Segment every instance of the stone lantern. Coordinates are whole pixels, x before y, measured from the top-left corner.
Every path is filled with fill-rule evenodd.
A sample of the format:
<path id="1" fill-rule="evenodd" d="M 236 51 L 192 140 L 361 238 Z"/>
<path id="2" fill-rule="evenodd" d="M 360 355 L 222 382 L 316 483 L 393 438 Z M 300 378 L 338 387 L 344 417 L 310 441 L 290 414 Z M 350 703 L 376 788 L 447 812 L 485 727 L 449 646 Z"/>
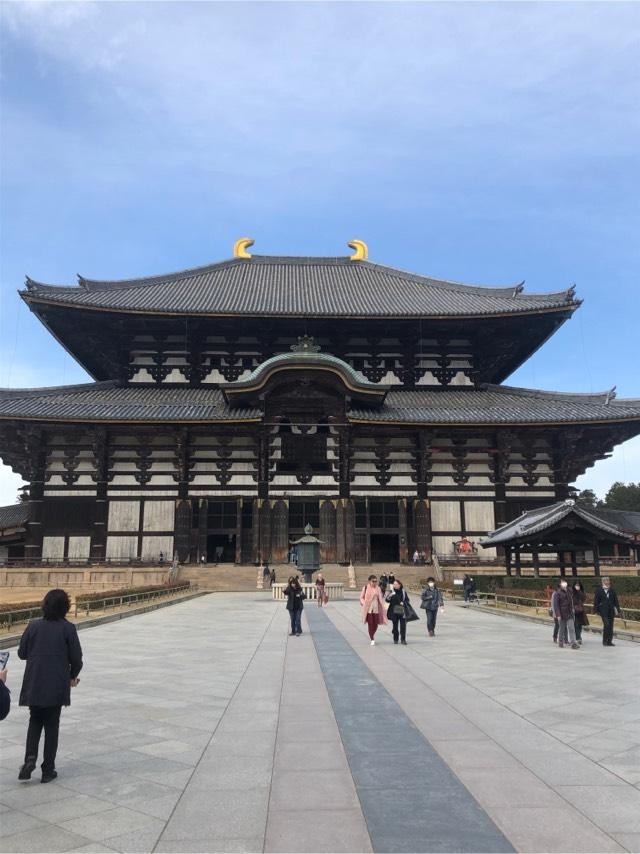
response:
<path id="1" fill-rule="evenodd" d="M 308 523 L 305 528 L 305 535 L 291 544 L 296 546 L 298 559 L 297 562 L 297 567 L 304 575 L 305 582 L 312 583 L 312 573 L 320 570 L 320 548 L 321 542 L 317 537 L 313 536 L 313 527 Z"/>

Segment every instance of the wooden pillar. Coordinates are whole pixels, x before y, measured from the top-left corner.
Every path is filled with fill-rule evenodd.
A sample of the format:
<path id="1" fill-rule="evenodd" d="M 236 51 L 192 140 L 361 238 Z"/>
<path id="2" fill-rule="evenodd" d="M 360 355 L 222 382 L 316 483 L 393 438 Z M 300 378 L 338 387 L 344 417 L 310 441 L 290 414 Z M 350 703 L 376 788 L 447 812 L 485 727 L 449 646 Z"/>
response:
<path id="1" fill-rule="evenodd" d="M 414 503 L 414 518 L 416 547 L 420 553 L 424 553 L 427 561 L 431 561 L 432 555 L 431 517 L 429 500 L 417 498 Z"/>
<path id="2" fill-rule="evenodd" d="M 273 502 L 271 513 L 272 530 L 270 559 L 275 563 L 286 563 L 289 549 L 289 510 L 288 501 L 282 498 L 280 498 Z"/>
<path id="3" fill-rule="evenodd" d="M 175 437 L 176 446 L 175 451 L 176 478 L 178 483 L 178 497 L 175 510 L 174 545 L 174 550 L 177 554 L 179 563 L 186 563 L 189 558 L 192 515 L 191 503 L 188 497 L 189 493 L 190 451 L 190 440 L 189 431 L 185 429 L 176 432 Z"/>
<path id="4" fill-rule="evenodd" d="M 25 539 L 25 565 L 32 563 L 38 563 L 42 560 L 43 526 L 44 483 L 46 466 L 46 438 L 42 431 L 35 429 L 27 430 L 25 441 L 25 448 L 30 466 L 29 478 L 30 482 L 28 503 L 29 507 L 28 520 L 26 524 Z"/>
<path id="5" fill-rule="evenodd" d="M 572 576 L 578 576 L 577 567 L 577 554 L 575 550 L 572 550 L 570 554 L 571 554 L 571 558 Z"/>
<path id="6" fill-rule="evenodd" d="M 507 545 L 504 547 L 505 551 L 505 564 L 507 576 L 512 576 L 512 549 L 511 545 Z"/>
<path id="7" fill-rule="evenodd" d="M 520 545 L 515 545 L 515 560 L 516 576 L 521 576 L 521 554 Z"/>
<path id="8" fill-rule="evenodd" d="M 339 468 L 339 498 L 350 498 L 351 468 L 352 470 L 352 452 L 351 427 L 347 425 L 341 425 L 338 429 L 338 446 Z"/>
<path id="9" fill-rule="evenodd" d="M 594 567 L 594 573 L 596 577 L 599 577 L 601 573 L 600 566 L 600 561 L 599 544 L 596 540 L 593 545 Z"/>
<path id="10" fill-rule="evenodd" d="M 259 562 L 266 560 L 271 561 L 272 543 L 271 510 L 271 505 L 269 499 L 259 499 Z"/>
<path id="11" fill-rule="evenodd" d="M 355 558 L 355 508 L 352 499 L 348 498 L 342 498 L 338 500 L 336 507 L 336 562 L 343 564 L 347 564 Z"/>
<path id="12" fill-rule="evenodd" d="M 336 562 L 340 564 L 344 564 L 348 563 L 346 556 L 346 534 L 344 499 L 338 499 L 336 506 Z"/>
<path id="13" fill-rule="evenodd" d="M 407 564 L 409 560 L 408 529 L 407 524 L 407 498 L 400 498 L 398 501 L 399 525 L 399 558 L 401 564 Z"/>
<path id="14" fill-rule="evenodd" d="M 92 562 L 102 562 L 106 560 L 107 525 L 108 517 L 108 435 L 106 430 L 99 430 L 94 437 L 93 448 L 96 483 L 96 498 L 92 525 L 91 529 L 90 558 Z"/>
<path id="15" fill-rule="evenodd" d="M 242 564 L 242 552 L 243 530 L 243 516 L 242 512 L 243 502 L 243 498 L 236 498 L 236 530 L 235 553 L 235 557 L 234 559 L 236 564 Z"/>
<path id="16" fill-rule="evenodd" d="M 336 509 L 334 501 L 330 499 L 320 499 L 320 527 L 319 538 L 322 542 L 320 548 L 321 558 L 321 562 L 328 563 L 332 563 L 336 561 Z"/>
<path id="17" fill-rule="evenodd" d="M 539 563 L 539 553 L 537 549 L 533 549 L 532 554 L 533 564 L 534 578 L 540 578 Z"/>
<path id="18" fill-rule="evenodd" d="M 496 530 L 507 523 L 506 500 L 506 488 L 504 482 L 498 481 L 495 485 L 494 521 Z M 496 551 L 498 557 L 502 556 L 502 554 L 506 554 L 506 549 L 501 546 L 497 546 Z"/>
<path id="19" fill-rule="evenodd" d="M 252 506 L 252 562 L 256 565 L 258 565 L 260 561 L 260 513 L 261 499 L 253 499 Z"/>
<path id="20" fill-rule="evenodd" d="M 199 563 L 204 555 L 206 561 L 207 559 L 208 510 L 208 499 L 201 499 L 199 503 L 198 514 L 198 552 L 197 557 Z"/>
<path id="21" fill-rule="evenodd" d="M 566 573 L 565 560 L 565 551 L 560 551 L 556 554 L 558 554 L 558 558 L 560 566 L 560 577 L 564 577 Z"/>

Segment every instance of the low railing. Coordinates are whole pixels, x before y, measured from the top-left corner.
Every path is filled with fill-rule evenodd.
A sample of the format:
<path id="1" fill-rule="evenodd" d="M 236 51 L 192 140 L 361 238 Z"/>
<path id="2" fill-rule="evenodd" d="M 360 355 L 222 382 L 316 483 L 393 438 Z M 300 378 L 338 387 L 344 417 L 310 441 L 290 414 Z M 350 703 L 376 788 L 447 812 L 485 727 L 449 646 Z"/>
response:
<path id="1" fill-rule="evenodd" d="M 137 604 L 150 601 L 154 599 L 177 595 L 186 591 L 191 591 L 196 589 L 195 585 L 187 583 L 167 590 L 159 590 L 130 594 L 115 595 L 110 597 L 96 599 L 92 599 L 87 601 L 76 602 L 74 609 L 75 616 L 84 613 L 86 617 L 93 611 L 104 611 L 121 607 L 126 605 Z"/>
<path id="2" fill-rule="evenodd" d="M 80 558 L 40 558 L 8 557 L 0 560 L 0 565 L 4 568 L 41 568 L 76 567 L 80 568 L 91 567 L 166 567 L 170 566 L 172 562 L 165 560 L 143 560 L 139 558 L 106 558 L 102 559 Z"/>
<path id="3" fill-rule="evenodd" d="M 13 625 L 17 625 L 27 623 L 31 620 L 42 615 L 42 610 L 40 605 L 31 607 L 0 612 L 0 630 L 6 631 L 10 631 Z"/>
<path id="4" fill-rule="evenodd" d="M 326 582 L 324 590 L 330 601 L 344 598 L 344 583 Z M 288 585 L 283 583 L 274 583 L 271 588 L 273 599 L 282 600 L 285 598 L 284 591 Z M 301 586 L 305 593 L 308 600 L 316 599 L 317 591 L 315 583 L 301 583 Z"/>
<path id="5" fill-rule="evenodd" d="M 528 610 L 534 610 L 537 615 L 541 613 L 549 615 L 549 600 L 536 598 L 490 592 L 483 592 L 477 591 L 475 595 L 478 602 L 490 607 L 501 607 L 507 610 L 521 611 Z M 635 623 L 640 623 L 640 609 L 624 607 L 621 611 L 620 619 L 626 629 L 628 622 Z M 454 589 L 447 592 L 450 597 L 454 599 L 464 598 L 464 591 Z M 591 617 L 592 606 L 587 604 L 587 615 Z"/>

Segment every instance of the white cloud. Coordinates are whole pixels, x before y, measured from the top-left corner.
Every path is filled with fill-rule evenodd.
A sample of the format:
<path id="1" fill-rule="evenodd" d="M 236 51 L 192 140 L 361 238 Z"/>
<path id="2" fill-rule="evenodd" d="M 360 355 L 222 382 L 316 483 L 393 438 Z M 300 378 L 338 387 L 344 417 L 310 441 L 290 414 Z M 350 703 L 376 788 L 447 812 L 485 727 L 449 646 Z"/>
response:
<path id="1" fill-rule="evenodd" d="M 25 482 L 7 466 L 0 463 L 0 506 L 9 505 L 17 503 L 18 497 L 18 491 L 21 486 L 25 485 Z"/>

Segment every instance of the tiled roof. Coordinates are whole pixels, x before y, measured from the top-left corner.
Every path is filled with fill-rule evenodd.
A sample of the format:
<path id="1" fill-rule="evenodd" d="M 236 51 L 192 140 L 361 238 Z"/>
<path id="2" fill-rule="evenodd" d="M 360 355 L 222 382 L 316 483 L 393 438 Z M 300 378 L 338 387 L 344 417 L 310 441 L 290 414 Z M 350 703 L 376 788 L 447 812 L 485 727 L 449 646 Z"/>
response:
<path id="1" fill-rule="evenodd" d="M 588 511 L 605 521 L 618 527 L 623 531 L 636 534 L 640 534 L 640 512 L 636 511 L 620 510 L 616 510 L 608 508 L 599 508 Z"/>
<path id="2" fill-rule="evenodd" d="M 615 421 L 640 419 L 640 399 L 615 399 L 610 392 L 598 394 L 571 394 L 493 385 L 487 385 L 478 390 L 470 388 L 429 389 L 390 391 L 381 410 L 372 411 L 363 409 L 350 411 L 351 418 L 358 420 L 409 423 L 458 424 L 502 424 Z"/>
<path id="3" fill-rule="evenodd" d="M 0 390 L 0 418 L 13 418 L 24 419 L 122 422 L 135 421 L 149 422 L 234 421 L 261 419 L 261 411 L 228 407 L 220 389 L 205 386 L 199 388 L 179 387 L 146 387 L 134 386 L 120 387 L 113 381 L 97 383 L 40 389 Z"/>
<path id="4" fill-rule="evenodd" d="M 12 505 L 4 506 L 0 507 L 0 530 L 21 527 L 26 524 L 29 512 L 29 506 L 25 502 Z"/>
<path id="5" fill-rule="evenodd" d="M 631 539 L 630 535 L 625 534 L 619 527 L 606 521 L 573 501 L 569 499 L 548 506 L 525 512 L 517 518 L 489 534 L 487 539 L 479 543 L 484 547 L 490 547 L 514 540 L 525 540 L 530 537 L 541 533 L 555 526 L 565 518 L 571 515 L 577 516 L 588 525 L 618 539 Z"/>
<path id="6" fill-rule="evenodd" d="M 46 285 L 27 278 L 27 290 L 22 292 L 27 301 L 37 303 L 42 301 L 94 309 L 195 315 L 369 317 L 432 317 L 497 315 L 548 310 L 572 310 L 580 303 L 574 299 L 573 287 L 553 294 L 523 294 L 522 284 L 498 288 L 467 285 L 435 279 L 366 261 L 352 261 L 347 257 L 330 258 L 253 256 L 249 259 L 234 259 L 166 275 L 111 282 L 80 278 L 78 286 L 68 287 Z"/>
<path id="7" fill-rule="evenodd" d="M 609 394 L 566 394 L 496 386 L 486 386 L 481 389 L 390 391 L 380 409 L 358 407 L 349 412 L 350 419 L 357 421 L 471 425 L 478 424 L 528 424 L 601 422 L 630 420 L 640 422 L 640 400 L 615 400 Z M 55 420 L 183 422 L 198 421 L 236 421 L 261 419 L 261 411 L 256 408 L 231 408 L 225 402 L 222 390 L 204 385 L 197 388 L 182 386 L 150 386 L 132 385 L 120 388 L 114 381 L 44 389 L 0 390 L 0 418 Z"/>

